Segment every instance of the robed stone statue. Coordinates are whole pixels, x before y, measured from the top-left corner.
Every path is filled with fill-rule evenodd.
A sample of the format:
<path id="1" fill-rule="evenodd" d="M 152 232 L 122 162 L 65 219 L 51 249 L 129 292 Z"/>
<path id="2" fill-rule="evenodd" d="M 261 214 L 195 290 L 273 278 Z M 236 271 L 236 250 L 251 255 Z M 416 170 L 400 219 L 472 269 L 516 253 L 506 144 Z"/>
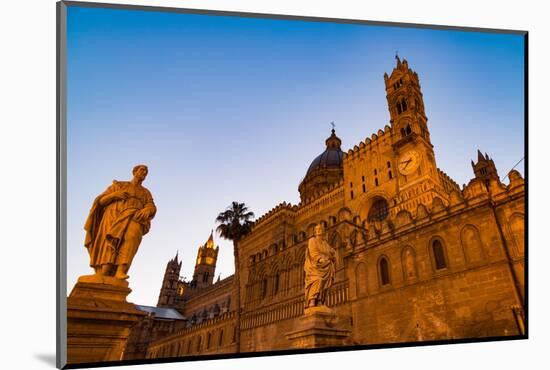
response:
<path id="1" fill-rule="evenodd" d="M 322 224 L 318 224 L 314 230 L 314 237 L 309 239 L 306 253 L 304 269 L 305 271 L 305 308 L 320 306 L 325 306 L 326 294 L 328 290 L 334 282 L 335 270 L 336 250 L 324 239 L 324 229 Z"/>
<path id="2" fill-rule="evenodd" d="M 131 181 L 114 181 L 105 191 L 95 198 L 91 209 L 84 227 L 86 231 L 85 244 L 90 257 L 90 265 L 94 270 L 96 275 L 103 276 L 113 276 L 118 279 L 124 280 L 128 278 L 127 272 L 137 251 L 143 236 L 148 233 L 153 218 L 156 212 L 156 208 L 150 191 L 141 185 L 148 173 L 148 168 L 144 165 L 138 165 L 133 168 L 133 177 Z"/>

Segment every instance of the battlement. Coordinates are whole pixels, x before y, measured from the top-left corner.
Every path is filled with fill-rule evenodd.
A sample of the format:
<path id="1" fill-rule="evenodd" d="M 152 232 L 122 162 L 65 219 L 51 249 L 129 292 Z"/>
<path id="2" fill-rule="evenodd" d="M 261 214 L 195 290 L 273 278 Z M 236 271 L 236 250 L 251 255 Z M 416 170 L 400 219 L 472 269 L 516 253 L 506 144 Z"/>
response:
<path id="1" fill-rule="evenodd" d="M 440 177 L 446 191 L 449 192 L 453 190 L 461 191 L 460 190 L 460 188 L 458 184 L 448 175 L 443 171 L 441 169 L 437 168 L 438 173 Z"/>
<path id="2" fill-rule="evenodd" d="M 298 205 L 293 205 L 290 203 L 282 202 L 268 211 L 257 219 L 252 226 L 252 230 L 256 229 L 281 213 L 286 211 L 287 212 L 294 213 L 298 209 Z"/>
<path id="3" fill-rule="evenodd" d="M 346 152 L 344 158 L 344 162 L 357 158 L 361 152 L 368 151 L 374 146 L 379 145 L 379 141 L 385 140 L 388 136 L 391 137 L 392 131 L 391 127 L 389 125 L 385 125 L 384 130 L 379 129 L 377 133 L 373 133 L 371 136 L 366 138 L 357 145 L 350 149 Z"/>

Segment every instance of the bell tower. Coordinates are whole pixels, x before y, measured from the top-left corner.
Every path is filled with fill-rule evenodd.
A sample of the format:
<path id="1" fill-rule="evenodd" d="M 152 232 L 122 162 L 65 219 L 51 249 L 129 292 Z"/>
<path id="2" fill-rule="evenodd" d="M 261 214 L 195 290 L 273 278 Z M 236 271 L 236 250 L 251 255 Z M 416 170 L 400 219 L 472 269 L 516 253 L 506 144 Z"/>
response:
<path id="1" fill-rule="evenodd" d="M 177 302 L 178 298 L 181 294 L 180 293 L 182 283 L 180 280 L 180 273 L 182 265 L 182 262 L 178 260 L 178 253 L 176 253 L 176 256 L 168 262 L 166 268 L 158 300 L 157 307 L 171 307 Z"/>
<path id="2" fill-rule="evenodd" d="M 194 288 L 203 288 L 212 285 L 216 266 L 219 247 L 214 245 L 213 236 L 213 231 L 212 231 L 206 243 L 199 247 L 197 257 L 193 278 L 191 285 Z"/>
<path id="3" fill-rule="evenodd" d="M 430 206 L 432 199 L 436 196 L 446 202 L 448 197 L 441 178 L 442 174 L 438 170 L 427 124 L 428 119 L 425 113 L 424 101 L 418 74 L 410 68 L 406 59 L 401 60 L 396 54 L 396 65 L 390 75 L 384 73 L 384 79 L 392 133 L 392 145 L 397 164 L 397 203 L 402 205 L 396 208 L 396 212 L 404 208 L 414 213 L 419 203 Z"/>

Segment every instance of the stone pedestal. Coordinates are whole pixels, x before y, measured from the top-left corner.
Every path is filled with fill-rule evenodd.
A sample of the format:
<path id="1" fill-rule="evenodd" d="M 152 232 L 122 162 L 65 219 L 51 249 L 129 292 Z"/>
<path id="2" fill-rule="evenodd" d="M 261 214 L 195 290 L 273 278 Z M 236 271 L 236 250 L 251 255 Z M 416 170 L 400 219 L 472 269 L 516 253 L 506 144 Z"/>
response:
<path id="1" fill-rule="evenodd" d="M 111 277 L 105 277 L 94 275 L 80 277 L 69 296 L 67 300 L 67 360 L 69 364 L 113 361 L 117 361 L 122 359 L 124 349 L 132 326 L 147 314 L 136 309 L 134 305 L 126 301 L 126 297 L 132 291 L 128 286 L 128 282 Z"/>
<path id="2" fill-rule="evenodd" d="M 325 306 L 319 306 L 304 309 L 304 315 L 298 319 L 298 324 L 295 330 L 286 334 L 287 339 L 290 341 L 293 348 L 312 348 L 340 346 L 344 345 L 351 332 L 349 329 L 343 327 L 342 320 L 340 320 L 333 310 Z"/>

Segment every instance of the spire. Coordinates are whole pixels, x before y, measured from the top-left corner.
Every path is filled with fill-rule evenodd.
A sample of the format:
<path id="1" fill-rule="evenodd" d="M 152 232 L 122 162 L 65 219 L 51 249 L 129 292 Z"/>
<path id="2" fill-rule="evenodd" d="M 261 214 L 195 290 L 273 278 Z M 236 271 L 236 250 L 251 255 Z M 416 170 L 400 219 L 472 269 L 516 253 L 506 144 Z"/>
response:
<path id="1" fill-rule="evenodd" d="M 395 56 L 397 67 L 400 67 L 401 63 L 401 61 L 398 54 L 398 51 L 396 51 L 396 55 Z"/>
<path id="2" fill-rule="evenodd" d="M 206 248 L 210 248 L 213 249 L 215 247 L 213 239 L 213 230 L 211 230 L 211 233 L 206 243 Z"/>
<path id="3" fill-rule="evenodd" d="M 478 162 L 480 161 L 484 161 L 485 159 L 483 155 L 478 148 L 477 152 L 478 156 Z"/>

